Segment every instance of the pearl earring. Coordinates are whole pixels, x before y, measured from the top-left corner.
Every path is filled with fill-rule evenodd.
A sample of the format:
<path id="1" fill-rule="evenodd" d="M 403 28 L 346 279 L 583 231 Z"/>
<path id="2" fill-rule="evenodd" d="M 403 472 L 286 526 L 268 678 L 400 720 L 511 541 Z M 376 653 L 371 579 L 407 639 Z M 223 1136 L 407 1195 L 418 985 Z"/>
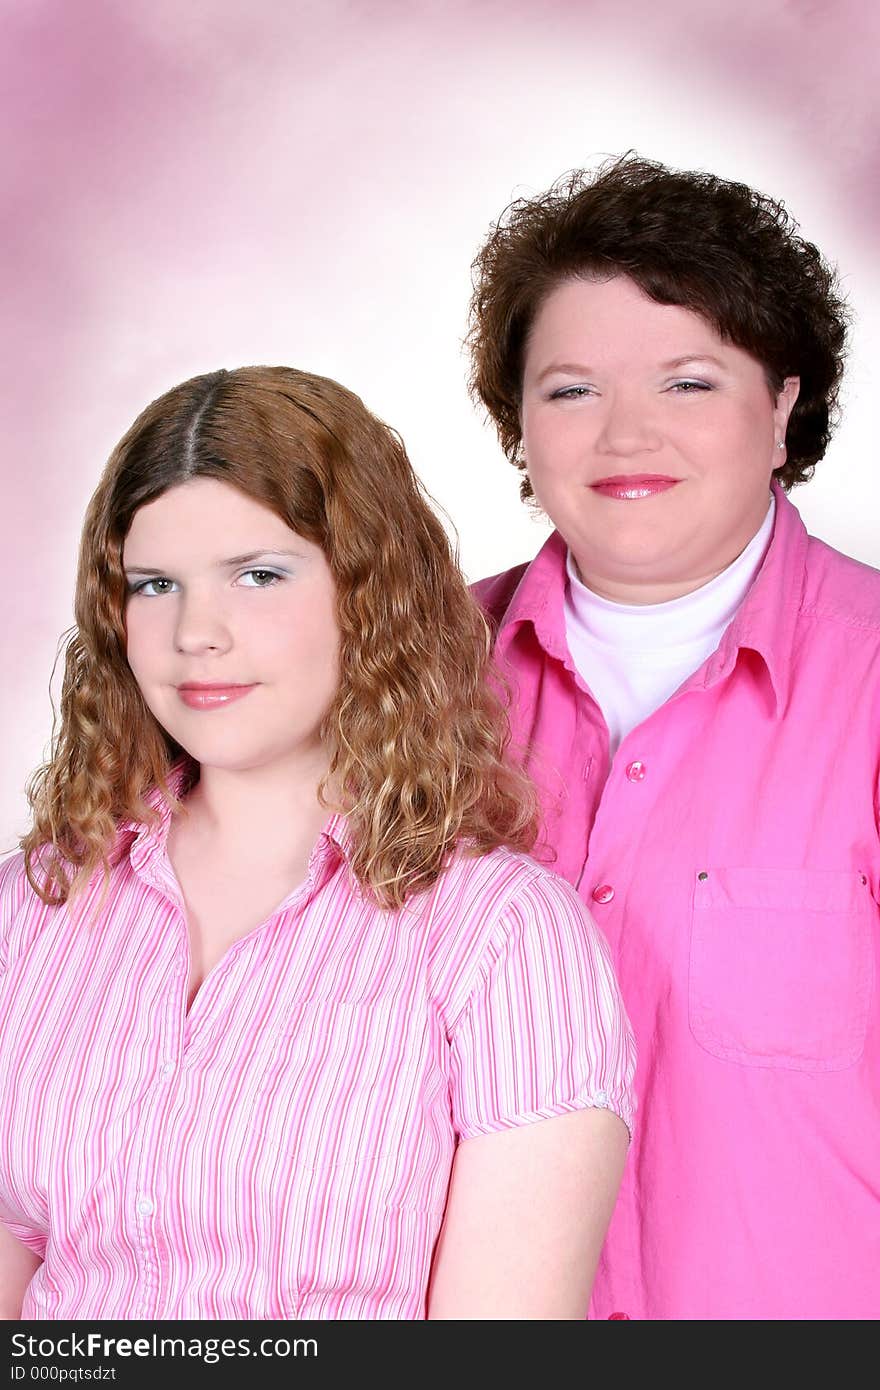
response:
<path id="1" fill-rule="evenodd" d="M 786 447 L 784 441 L 777 441 L 776 445 L 777 449 L 782 450 Z"/>

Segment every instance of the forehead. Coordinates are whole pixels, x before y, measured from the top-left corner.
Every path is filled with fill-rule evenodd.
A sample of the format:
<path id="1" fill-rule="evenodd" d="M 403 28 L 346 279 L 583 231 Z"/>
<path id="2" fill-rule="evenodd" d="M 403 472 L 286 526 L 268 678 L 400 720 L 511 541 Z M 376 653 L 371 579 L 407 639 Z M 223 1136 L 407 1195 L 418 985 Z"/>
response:
<path id="1" fill-rule="evenodd" d="M 133 517 L 124 545 L 125 559 L 130 559 L 145 546 L 153 547 L 158 544 L 191 550 L 220 547 L 226 554 L 237 549 L 262 548 L 299 538 L 274 511 L 231 485 L 215 479 L 197 478 L 171 488 L 153 501 L 140 508 Z"/>
<path id="2" fill-rule="evenodd" d="M 534 318 L 527 344 L 527 365 L 530 357 L 551 355 L 566 348 L 589 349 L 592 359 L 596 357 L 630 360 L 653 359 L 658 355 L 680 356 L 686 353 L 710 352 L 716 355 L 731 348 L 705 318 L 682 306 L 661 304 L 648 297 L 633 281 L 622 275 L 606 280 L 579 279 L 567 281 L 555 287 L 543 300 Z"/>

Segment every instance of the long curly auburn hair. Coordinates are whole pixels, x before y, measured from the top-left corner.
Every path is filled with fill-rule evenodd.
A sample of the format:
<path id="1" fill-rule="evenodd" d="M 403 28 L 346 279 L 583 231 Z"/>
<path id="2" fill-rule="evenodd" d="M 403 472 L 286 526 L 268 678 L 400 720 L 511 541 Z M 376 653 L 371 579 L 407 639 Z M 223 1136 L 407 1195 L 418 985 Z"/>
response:
<path id="1" fill-rule="evenodd" d="M 781 203 L 746 186 L 703 172 L 677 171 L 630 153 L 602 164 L 596 171 L 576 170 L 562 177 L 545 193 L 513 202 L 494 224 L 474 262 L 468 340 L 471 356 L 471 391 L 493 418 L 505 456 L 522 471 L 520 416 L 524 359 L 532 326 L 548 294 L 570 279 L 626 276 L 657 303 L 683 306 L 707 320 L 723 339 L 745 350 L 763 365 L 770 389 L 777 394 L 788 376 L 800 376 L 800 393 L 788 420 L 785 461 L 774 473 L 785 489 L 809 479 L 827 447 L 836 414 L 845 353 L 848 314 L 835 273 L 813 244 L 799 237 L 797 224 Z M 526 474 L 519 490 L 524 501 L 534 496 Z"/>
<path id="2" fill-rule="evenodd" d="M 49 761 L 33 775 L 28 790 L 34 825 L 21 842 L 30 883 L 46 903 L 60 904 L 79 892 L 98 869 L 108 881 L 121 822 L 155 820 L 158 813 L 143 800 L 157 786 L 175 812 L 182 806 L 169 787 L 168 772 L 183 752 L 149 711 L 127 662 L 123 544 L 136 511 L 170 489 L 198 477 L 223 481 L 274 511 L 291 529 L 323 548 L 335 581 L 342 654 L 339 692 L 322 728 L 332 760 L 322 787 L 340 787 L 354 846 L 350 864 L 360 884 L 382 907 L 394 908 L 435 882 L 456 845 L 481 854 L 503 844 L 528 852 L 537 838 L 538 812 L 534 789 L 506 752 L 510 728 L 491 664 L 489 630 L 459 571 L 448 538 L 420 488 L 400 438 L 367 410 L 359 398 L 330 379 L 283 367 L 251 367 L 202 375 L 177 386 L 146 407 L 115 449 L 88 508 L 81 543 L 75 599 L 75 624 L 68 642 L 59 718 Z"/>

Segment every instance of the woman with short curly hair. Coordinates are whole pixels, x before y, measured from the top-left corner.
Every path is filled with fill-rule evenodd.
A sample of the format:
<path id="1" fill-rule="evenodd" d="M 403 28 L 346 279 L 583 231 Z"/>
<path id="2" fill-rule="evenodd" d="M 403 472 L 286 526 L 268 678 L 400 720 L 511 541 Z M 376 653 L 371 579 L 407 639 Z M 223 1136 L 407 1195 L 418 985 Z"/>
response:
<path id="1" fill-rule="evenodd" d="M 823 458 L 836 410 L 847 318 L 834 273 L 780 203 L 741 184 L 627 155 L 509 206 L 477 256 L 470 336 L 474 392 L 492 415 L 506 456 L 523 474 L 522 495 L 551 519 L 556 530 L 534 560 L 476 586 L 497 634 L 494 652 L 514 691 L 513 731 L 540 786 L 550 860 L 578 889 L 607 935 L 639 1047 L 640 1126 L 594 1288 L 593 1316 L 655 1318 L 847 1318 L 876 1316 L 880 1016 L 876 992 L 880 886 L 880 575 L 809 537 L 787 495 Z"/>
<path id="2" fill-rule="evenodd" d="M 489 681 L 489 633 L 396 436 L 338 383 L 289 368 L 251 368 L 200 376 L 167 392 L 142 413 L 112 455 L 86 516 L 58 730 L 51 759 L 32 781 L 33 828 L 0 876 L 0 1316 L 51 1318 L 366 1318 L 582 1316 L 624 1160 L 631 1114 L 632 1041 L 601 940 L 571 887 L 526 857 L 537 833 L 534 791 L 506 754 L 507 720 Z"/>
<path id="3" fill-rule="evenodd" d="M 471 308 L 472 389 L 493 416 L 505 454 L 522 470 L 522 384 L 526 346 L 537 312 L 548 294 L 566 281 L 626 277 L 653 302 L 687 308 L 713 326 L 721 338 L 747 352 L 763 365 L 771 392 L 779 393 L 786 378 L 797 374 L 801 386 L 787 423 L 785 456 L 772 471 L 784 488 L 808 480 L 829 441 L 843 367 L 847 315 L 832 271 L 814 246 L 797 235 L 796 225 L 782 204 L 745 186 L 705 173 L 678 173 L 646 160 L 624 157 L 591 176 L 584 172 L 568 175 L 543 196 L 513 203 L 493 230 L 475 262 L 475 287 Z M 522 481 L 523 498 L 533 495 L 527 472 Z"/>

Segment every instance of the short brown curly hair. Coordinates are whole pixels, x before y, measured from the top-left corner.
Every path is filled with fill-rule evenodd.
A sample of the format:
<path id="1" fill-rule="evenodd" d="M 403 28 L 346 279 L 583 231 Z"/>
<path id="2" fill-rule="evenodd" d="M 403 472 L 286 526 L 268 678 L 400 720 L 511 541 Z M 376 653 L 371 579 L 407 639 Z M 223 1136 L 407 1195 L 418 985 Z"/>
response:
<path id="1" fill-rule="evenodd" d="M 680 305 L 704 317 L 725 340 L 747 351 L 764 366 L 771 391 L 778 392 L 787 376 L 800 376 L 800 394 L 788 422 L 786 461 L 775 473 L 785 489 L 808 480 L 827 446 L 835 418 L 845 350 L 847 315 L 834 272 L 814 246 L 797 235 L 797 225 L 781 203 L 742 184 L 701 172 L 678 172 L 630 153 L 603 164 L 596 172 L 577 170 L 562 177 L 545 194 L 512 202 L 497 222 L 475 260 L 468 343 L 471 353 L 471 392 L 488 409 L 507 457 L 522 470 L 520 409 L 525 348 L 536 314 L 547 295 L 564 280 L 627 275 L 656 303 Z M 525 475 L 520 489 L 524 500 L 533 494 Z"/>

